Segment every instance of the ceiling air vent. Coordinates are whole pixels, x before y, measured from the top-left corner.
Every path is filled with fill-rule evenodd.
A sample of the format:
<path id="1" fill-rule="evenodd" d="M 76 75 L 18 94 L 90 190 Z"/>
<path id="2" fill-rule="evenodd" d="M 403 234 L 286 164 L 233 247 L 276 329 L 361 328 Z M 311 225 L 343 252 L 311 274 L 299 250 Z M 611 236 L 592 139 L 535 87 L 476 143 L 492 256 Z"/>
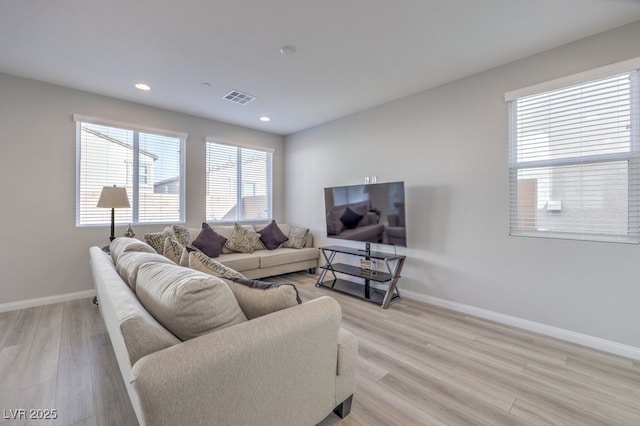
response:
<path id="1" fill-rule="evenodd" d="M 245 105 L 255 100 L 256 99 L 254 96 L 234 90 L 223 96 L 223 99 L 228 100 L 228 101 L 242 105 Z"/>

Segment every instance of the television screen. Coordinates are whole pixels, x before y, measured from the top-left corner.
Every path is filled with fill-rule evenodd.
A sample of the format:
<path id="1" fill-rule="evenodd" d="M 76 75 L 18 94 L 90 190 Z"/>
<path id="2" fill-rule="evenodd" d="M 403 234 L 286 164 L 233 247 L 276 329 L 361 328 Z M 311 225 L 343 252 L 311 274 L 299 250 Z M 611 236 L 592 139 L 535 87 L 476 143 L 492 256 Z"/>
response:
<path id="1" fill-rule="evenodd" d="M 324 189 L 327 237 L 333 238 L 401 246 L 406 247 L 405 197 L 404 188 L 404 182 L 392 182 L 330 187 Z"/>

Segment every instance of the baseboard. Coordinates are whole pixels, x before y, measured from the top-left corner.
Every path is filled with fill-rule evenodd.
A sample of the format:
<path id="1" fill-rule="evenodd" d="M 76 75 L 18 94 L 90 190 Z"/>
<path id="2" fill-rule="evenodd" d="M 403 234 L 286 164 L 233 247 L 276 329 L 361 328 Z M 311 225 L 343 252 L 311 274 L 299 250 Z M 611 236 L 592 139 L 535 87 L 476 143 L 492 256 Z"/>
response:
<path id="1" fill-rule="evenodd" d="M 5 312 L 29 308 L 39 306 L 85 298 L 88 298 L 96 295 L 95 289 L 91 290 L 88 290 L 77 292 L 45 297 L 25 300 L 0 304 L 0 313 Z"/>
<path id="2" fill-rule="evenodd" d="M 640 348 L 622 344 L 615 342 L 535 322 L 471 306 L 434 297 L 407 290 L 402 290 L 402 296 L 419 301 L 450 309 L 459 312 L 465 313 L 507 325 L 516 327 L 577 344 L 633 359 L 640 360 Z"/>

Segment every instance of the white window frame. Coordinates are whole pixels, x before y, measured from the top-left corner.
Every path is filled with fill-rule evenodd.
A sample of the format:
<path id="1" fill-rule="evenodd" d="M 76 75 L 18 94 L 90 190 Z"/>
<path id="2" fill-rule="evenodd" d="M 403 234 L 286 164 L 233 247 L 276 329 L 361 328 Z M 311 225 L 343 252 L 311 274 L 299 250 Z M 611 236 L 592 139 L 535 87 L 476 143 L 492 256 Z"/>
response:
<path id="1" fill-rule="evenodd" d="M 208 194 L 213 190 L 210 186 L 209 171 L 209 151 L 212 146 L 217 145 L 222 145 L 236 149 L 241 157 L 243 150 L 248 150 L 259 151 L 267 154 L 266 174 L 264 184 L 266 187 L 267 217 L 256 218 L 246 217 L 241 218 L 237 215 L 234 219 L 223 220 L 212 217 L 209 206 L 205 204 L 206 222 L 221 224 L 230 223 L 251 223 L 271 221 L 273 217 L 273 157 L 276 151 L 272 148 L 225 142 L 211 138 L 206 138 L 206 152 L 205 156 L 206 168 L 205 174 L 206 184 L 205 194 L 207 199 L 206 204 L 208 204 Z M 235 173 L 237 185 L 235 194 L 236 200 L 236 205 L 242 205 L 242 162 L 238 160 Z"/>
<path id="2" fill-rule="evenodd" d="M 115 215 L 116 224 L 146 225 L 176 223 L 184 224 L 186 215 L 185 164 L 185 149 L 188 138 L 187 133 L 149 127 L 118 121 L 89 116 L 74 113 L 73 119 L 76 124 L 76 221 L 76 227 L 102 226 L 110 223 L 110 219 L 100 223 L 81 223 L 81 153 L 81 135 L 80 131 L 82 123 L 106 126 L 134 132 L 135 134 L 144 133 L 180 139 L 179 158 L 179 184 L 180 188 L 179 197 L 179 216 L 178 220 L 173 219 L 139 222 L 139 203 L 138 199 L 139 187 L 139 174 L 140 170 L 139 155 L 134 155 L 130 170 L 138 172 L 133 175 L 133 192 L 128 194 L 129 200 L 132 210 L 132 221 L 118 219 L 118 214 Z M 138 150 L 138 140 L 137 135 L 134 139 L 134 153 Z M 105 182 L 104 186 L 109 186 L 111 182 Z"/>
<path id="3" fill-rule="evenodd" d="M 640 57 L 629 60 L 517 90 L 505 93 L 505 100 L 509 105 L 509 152 L 510 196 L 509 205 L 510 235 L 523 236 L 628 243 L 640 243 L 640 214 L 638 206 L 640 202 L 640 95 Z M 518 161 L 517 120 L 517 101 L 528 96 L 537 95 L 630 72 L 631 77 L 630 90 L 630 116 L 631 136 L 629 151 L 594 155 L 574 156 L 569 158 L 539 159 L 528 161 Z M 626 233 L 612 234 L 599 233 L 596 229 L 578 233 L 535 229 L 523 230 L 517 223 L 517 185 L 518 171 L 545 167 L 550 169 L 572 165 L 589 165 L 610 163 L 627 162 L 627 187 L 628 191 L 627 228 Z"/>

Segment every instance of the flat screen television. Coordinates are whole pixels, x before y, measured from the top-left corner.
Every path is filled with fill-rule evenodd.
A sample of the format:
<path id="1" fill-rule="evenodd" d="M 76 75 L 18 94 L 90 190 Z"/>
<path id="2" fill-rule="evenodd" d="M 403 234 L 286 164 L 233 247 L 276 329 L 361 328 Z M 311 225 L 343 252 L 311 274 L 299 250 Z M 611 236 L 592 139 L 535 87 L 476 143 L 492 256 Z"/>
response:
<path id="1" fill-rule="evenodd" d="M 343 186 L 328 187 L 324 189 L 326 226 L 327 236 L 333 238 L 407 247 L 406 235 L 405 200 L 404 182 L 391 182 L 389 183 L 377 183 Z"/>

